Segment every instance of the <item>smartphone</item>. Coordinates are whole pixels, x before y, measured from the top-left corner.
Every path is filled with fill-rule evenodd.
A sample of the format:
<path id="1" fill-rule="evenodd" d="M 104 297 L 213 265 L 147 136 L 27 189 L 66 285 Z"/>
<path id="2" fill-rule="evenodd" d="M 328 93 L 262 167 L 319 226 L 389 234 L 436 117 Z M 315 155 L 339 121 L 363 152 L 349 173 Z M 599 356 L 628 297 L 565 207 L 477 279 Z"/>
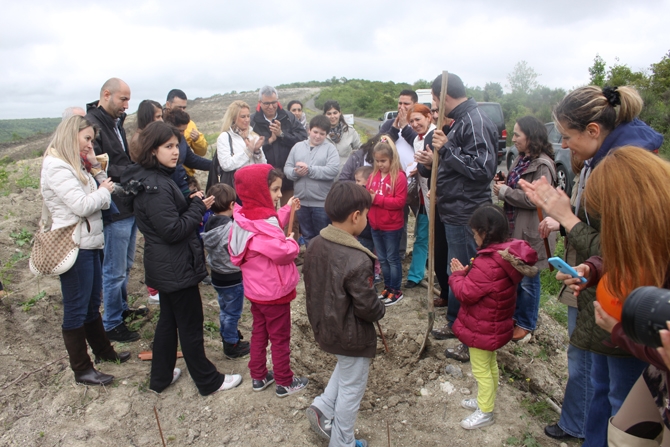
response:
<path id="1" fill-rule="evenodd" d="M 504 175 L 501 169 L 496 173 L 496 177 L 497 181 L 504 181 Z"/>
<path id="2" fill-rule="evenodd" d="M 574 278 L 579 278 L 582 283 L 586 283 L 587 279 L 579 275 L 577 271 L 560 258 L 558 257 L 553 257 L 548 259 L 548 262 L 558 270 L 563 273 L 571 276 Z"/>

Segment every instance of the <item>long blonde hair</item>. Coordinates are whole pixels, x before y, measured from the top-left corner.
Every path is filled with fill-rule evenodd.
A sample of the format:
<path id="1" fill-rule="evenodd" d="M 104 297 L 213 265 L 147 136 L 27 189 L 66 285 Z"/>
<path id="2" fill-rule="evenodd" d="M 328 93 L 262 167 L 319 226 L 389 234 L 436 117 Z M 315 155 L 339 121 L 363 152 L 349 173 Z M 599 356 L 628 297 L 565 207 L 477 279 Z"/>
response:
<path id="1" fill-rule="evenodd" d="M 395 190 L 395 186 L 401 167 L 398 153 L 395 144 L 390 137 L 386 135 L 382 135 L 380 138 L 378 143 L 373 147 L 373 158 L 375 153 L 380 153 L 388 157 L 390 161 L 390 167 L 389 174 L 391 177 L 391 186 L 393 190 Z M 368 180 L 368 186 L 379 171 L 378 163 L 374 162 L 373 165 L 373 171 Z"/>
<path id="2" fill-rule="evenodd" d="M 88 184 L 89 177 L 83 168 L 82 160 L 80 156 L 79 133 L 84 130 L 90 127 L 94 128 L 94 137 L 98 135 L 96 126 L 85 118 L 78 115 L 74 115 L 61 122 L 58 126 L 50 143 L 45 151 L 44 156 L 50 155 L 60 159 L 73 167 L 79 179 L 84 185 Z"/>
<path id="3" fill-rule="evenodd" d="M 231 129 L 234 123 L 238 117 L 242 109 L 247 109 L 251 112 L 250 106 L 245 102 L 241 100 L 235 100 L 230 104 L 225 113 L 223 118 L 223 122 L 221 132 L 226 132 Z M 249 132 L 249 136 L 254 135 L 250 124 Z"/>
<path id="4" fill-rule="evenodd" d="M 640 286 L 650 286 L 663 287 L 668 278 L 670 263 L 670 187 L 670 163 L 644 149 L 631 146 L 626 146 L 608 154 L 592 172 L 585 187 L 584 196 L 587 211 L 601 217 L 600 245 L 606 274 L 606 287 L 623 301 L 626 297 L 622 287 L 628 292 Z"/>

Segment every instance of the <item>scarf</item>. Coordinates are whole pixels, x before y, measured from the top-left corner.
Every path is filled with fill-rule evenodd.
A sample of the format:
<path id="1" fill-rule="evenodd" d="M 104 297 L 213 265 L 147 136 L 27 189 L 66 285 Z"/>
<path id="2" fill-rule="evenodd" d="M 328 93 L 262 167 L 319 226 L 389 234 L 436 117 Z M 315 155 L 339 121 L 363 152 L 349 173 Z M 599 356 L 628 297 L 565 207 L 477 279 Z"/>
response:
<path id="1" fill-rule="evenodd" d="M 516 188 L 518 182 L 523 174 L 527 170 L 532 160 L 528 155 L 520 159 L 515 167 L 509 172 L 506 185 L 512 189 Z M 510 235 L 513 233 L 515 220 L 515 207 L 505 202 L 504 207 L 505 212 L 508 219 Z"/>
<path id="2" fill-rule="evenodd" d="M 84 155 L 83 157 L 80 153 L 80 158 L 85 168 L 88 173 L 91 173 L 92 165 Z"/>
<path id="3" fill-rule="evenodd" d="M 342 137 L 343 130 L 343 124 L 342 122 L 338 122 L 337 126 L 331 128 L 330 133 L 329 131 L 328 137 L 332 142 L 336 144 L 339 143 Z"/>

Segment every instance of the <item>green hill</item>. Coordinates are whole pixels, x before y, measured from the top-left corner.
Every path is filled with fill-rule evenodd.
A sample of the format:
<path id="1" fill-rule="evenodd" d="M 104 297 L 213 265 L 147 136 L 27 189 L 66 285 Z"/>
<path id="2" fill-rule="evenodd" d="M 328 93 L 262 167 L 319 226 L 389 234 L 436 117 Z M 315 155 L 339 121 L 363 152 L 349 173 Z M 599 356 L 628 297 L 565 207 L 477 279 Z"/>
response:
<path id="1" fill-rule="evenodd" d="M 49 134 L 53 132 L 61 121 L 61 118 L 34 118 L 30 119 L 0 120 L 0 143 L 16 141 L 38 134 Z"/>

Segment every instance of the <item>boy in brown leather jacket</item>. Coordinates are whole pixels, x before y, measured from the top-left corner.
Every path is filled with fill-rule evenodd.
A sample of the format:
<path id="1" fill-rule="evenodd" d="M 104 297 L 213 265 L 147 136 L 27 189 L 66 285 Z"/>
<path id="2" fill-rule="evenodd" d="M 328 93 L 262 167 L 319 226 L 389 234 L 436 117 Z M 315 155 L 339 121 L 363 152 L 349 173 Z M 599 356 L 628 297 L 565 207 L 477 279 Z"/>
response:
<path id="1" fill-rule="evenodd" d="M 320 231 L 320 235 L 312 240 L 306 252 L 303 273 L 305 284 L 307 313 L 317 342 L 321 348 L 337 357 L 337 364 L 322 395 L 318 396 L 306 411 L 312 429 L 323 438 L 330 439 L 329 446 L 347 446 L 366 447 L 367 441 L 354 439 L 354 426 L 361 400 L 366 389 L 370 360 L 376 355 L 377 339 L 373 323 L 385 315 L 385 307 L 379 299 L 373 285 L 374 277 L 373 268 L 376 257 L 355 239 L 366 228 L 368 211 L 371 204 L 371 196 L 365 189 L 351 182 L 337 182 L 332 187 L 326 199 L 324 209 L 333 223 Z"/>

